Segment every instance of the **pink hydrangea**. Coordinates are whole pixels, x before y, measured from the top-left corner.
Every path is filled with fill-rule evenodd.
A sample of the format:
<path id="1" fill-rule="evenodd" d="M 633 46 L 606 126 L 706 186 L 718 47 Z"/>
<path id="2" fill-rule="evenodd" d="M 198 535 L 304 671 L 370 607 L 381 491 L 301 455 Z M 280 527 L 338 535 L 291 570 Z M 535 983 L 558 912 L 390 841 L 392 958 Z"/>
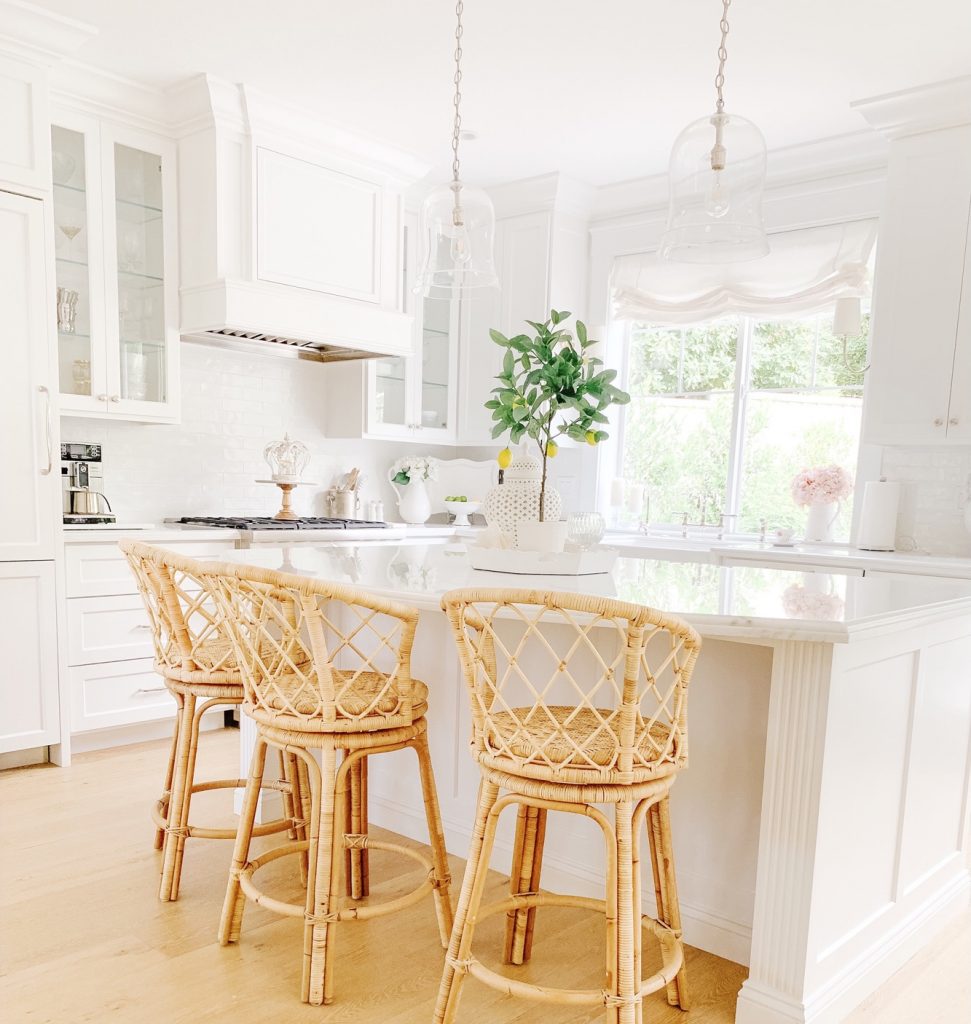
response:
<path id="1" fill-rule="evenodd" d="M 791 487 L 792 496 L 795 503 L 802 507 L 838 502 L 849 496 L 853 488 L 853 478 L 843 467 L 833 464 L 828 466 L 821 466 L 805 469 L 794 477 Z"/>

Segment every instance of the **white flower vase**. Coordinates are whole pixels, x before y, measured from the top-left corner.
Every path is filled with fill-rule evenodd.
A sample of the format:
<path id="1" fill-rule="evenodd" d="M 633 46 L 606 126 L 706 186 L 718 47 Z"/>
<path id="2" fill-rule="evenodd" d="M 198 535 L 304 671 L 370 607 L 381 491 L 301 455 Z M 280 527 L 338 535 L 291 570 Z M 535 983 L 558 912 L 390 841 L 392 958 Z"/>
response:
<path id="1" fill-rule="evenodd" d="M 431 513 L 431 505 L 424 480 L 412 479 L 404 487 L 391 482 L 397 495 L 397 502 L 398 512 L 402 520 L 407 524 L 418 525 L 425 524 Z"/>
<path id="2" fill-rule="evenodd" d="M 808 510 L 804 540 L 808 543 L 830 543 L 833 539 L 833 531 L 840 512 L 840 506 L 838 502 L 810 505 Z"/>

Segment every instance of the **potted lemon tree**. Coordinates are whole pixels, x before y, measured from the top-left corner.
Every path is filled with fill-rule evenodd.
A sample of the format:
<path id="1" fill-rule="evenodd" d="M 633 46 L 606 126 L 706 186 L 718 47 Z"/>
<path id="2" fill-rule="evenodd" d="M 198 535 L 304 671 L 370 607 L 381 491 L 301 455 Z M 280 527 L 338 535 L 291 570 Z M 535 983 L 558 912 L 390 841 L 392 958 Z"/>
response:
<path id="1" fill-rule="evenodd" d="M 618 371 L 604 368 L 603 361 L 589 351 L 598 343 L 588 336 L 585 324 L 578 319 L 572 332 L 565 326 L 572 313 L 553 309 L 545 322 L 526 321 L 534 333 L 507 337 L 497 330 L 490 330 L 491 339 L 505 350 L 502 368 L 486 408 L 492 411 L 494 439 L 508 433 L 511 445 L 527 437 L 536 443 L 541 464 L 538 519 L 529 547 L 541 550 L 562 550 L 565 534 L 565 524 L 547 522 L 545 505 L 549 460 L 557 455 L 559 437 L 595 445 L 608 438 L 606 410 L 612 405 L 629 403 L 630 396 L 613 384 Z M 518 536 L 517 545 L 527 547 Z"/>

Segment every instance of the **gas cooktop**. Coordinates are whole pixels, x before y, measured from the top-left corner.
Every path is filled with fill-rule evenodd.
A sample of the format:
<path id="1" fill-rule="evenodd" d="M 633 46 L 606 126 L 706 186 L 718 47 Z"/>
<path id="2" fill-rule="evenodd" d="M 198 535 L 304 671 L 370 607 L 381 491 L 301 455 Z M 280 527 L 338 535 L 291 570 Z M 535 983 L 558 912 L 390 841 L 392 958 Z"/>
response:
<path id="1" fill-rule="evenodd" d="M 389 528 L 387 523 L 361 520 L 324 517 L 304 517 L 292 520 L 279 520 L 267 517 L 201 517 L 183 517 L 175 521 L 181 525 L 231 529 L 245 531 L 269 530 L 280 531 L 308 530 L 377 529 Z"/>

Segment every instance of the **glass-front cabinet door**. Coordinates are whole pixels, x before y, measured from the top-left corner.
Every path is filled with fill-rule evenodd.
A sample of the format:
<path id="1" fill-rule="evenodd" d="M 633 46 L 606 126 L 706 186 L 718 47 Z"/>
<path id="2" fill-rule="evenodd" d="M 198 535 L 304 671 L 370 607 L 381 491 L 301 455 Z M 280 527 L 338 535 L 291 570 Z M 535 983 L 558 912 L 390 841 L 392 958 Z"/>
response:
<path id="1" fill-rule="evenodd" d="M 155 421 L 173 421 L 178 415 L 178 348 L 175 246 L 174 143 L 151 135 L 67 116 L 52 129 L 61 406 L 65 411 Z"/>
<path id="2" fill-rule="evenodd" d="M 456 349 L 459 297 L 447 301 L 436 299 L 423 299 L 420 328 L 421 334 L 419 395 L 420 399 L 419 426 L 424 431 L 449 433 L 454 430 L 453 414 L 454 396 L 454 354 Z"/>
<path id="3" fill-rule="evenodd" d="M 402 309 L 415 317 L 415 354 L 409 357 L 381 358 L 371 361 L 368 373 L 368 436 L 402 438 L 430 443 L 454 440 L 460 298 L 446 300 L 424 298 L 413 291 L 413 272 L 417 264 L 417 215 L 406 215 L 403 237 Z"/>
<path id="4" fill-rule="evenodd" d="M 96 122 L 72 128 L 53 126 L 51 130 L 52 155 L 54 239 L 59 386 L 63 407 L 77 409 L 100 407 L 98 396 L 104 396 L 107 390 L 104 346 L 103 281 L 100 262 L 90 256 L 101 249 L 100 158 Z"/>
<path id="5" fill-rule="evenodd" d="M 106 248 L 113 271 L 107 283 L 108 307 L 114 314 L 106 332 L 115 357 L 109 363 L 115 372 L 110 376 L 111 400 L 134 412 L 148 404 L 167 405 L 170 393 L 169 368 L 170 341 L 166 331 L 166 197 L 164 188 L 162 155 L 156 150 L 140 148 L 114 138 L 105 139 L 106 159 L 112 171 L 113 200 L 106 212 L 106 226 L 111 231 Z"/>

